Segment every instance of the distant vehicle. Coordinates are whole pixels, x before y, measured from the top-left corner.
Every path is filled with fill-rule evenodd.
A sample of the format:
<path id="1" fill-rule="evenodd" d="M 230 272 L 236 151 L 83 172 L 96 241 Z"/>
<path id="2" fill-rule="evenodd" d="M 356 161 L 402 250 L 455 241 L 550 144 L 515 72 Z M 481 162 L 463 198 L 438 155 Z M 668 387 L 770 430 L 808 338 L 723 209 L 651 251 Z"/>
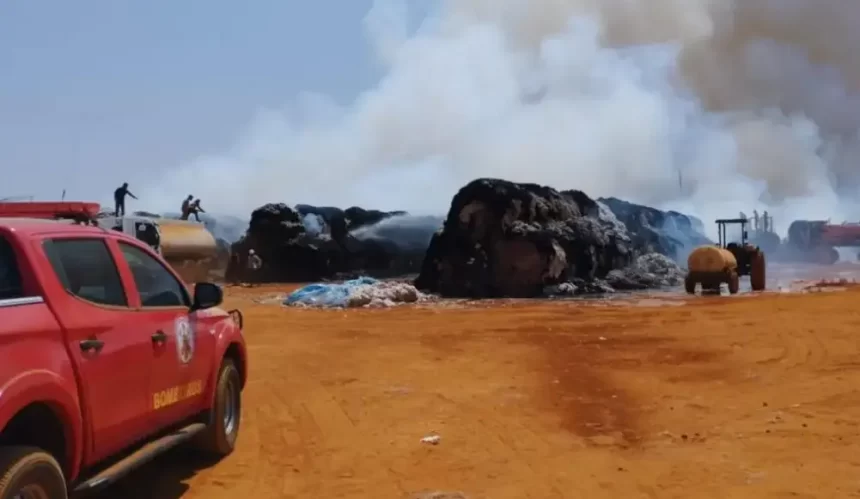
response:
<path id="1" fill-rule="evenodd" d="M 220 310 L 223 294 L 217 285 L 200 281 L 191 293 L 172 268 L 149 246 L 129 235 L 95 226 L 28 218 L 0 218 L 0 489 L 0 499 L 59 499 L 100 489 L 168 449 L 187 441 L 221 457 L 233 452 L 241 421 L 241 394 L 247 378 L 247 360 L 241 312 Z"/>
<path id="2" fill-rule="evenodd" d="M 95 225 L 127 234 L 144 242 L 161 255 L 180 275 L 187 282 L 207 281 L 210 272 L 217 266 L 218 248 L 216 239 L 202 223 L 164 218 L 157 218 L 133 215 L 118 217 L 111 216 L 99 217 L 100 207 L 99 203 L 71 202 L 0 202 L 0 217 L 24 217 L 60 220 L 70 220 L 77 223 Z"/>
<path id="3" fill-rule="evenodd" d="M 856 249 L 860 246 L 860 224 L 854 223 L 833 224 L 823 220 L 816 221 L 798 220 L 791 223 L 788 230 L 788 246 L 805 259 L 814 263 L 833 264 L 839 260 L 839 253 L 835 247 L 852 247 Z"/>

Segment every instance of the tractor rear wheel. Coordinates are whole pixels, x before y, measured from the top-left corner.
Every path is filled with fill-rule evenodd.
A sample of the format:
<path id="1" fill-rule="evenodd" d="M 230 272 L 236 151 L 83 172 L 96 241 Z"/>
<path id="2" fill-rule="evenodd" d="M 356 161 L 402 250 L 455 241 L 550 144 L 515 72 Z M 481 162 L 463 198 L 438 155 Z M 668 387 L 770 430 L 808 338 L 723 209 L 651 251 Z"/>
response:
<path id="1" fill-rule="evenodd" d="M 758 250 L 752 257 L 751 261 L 750 280 L 752 291 L 764 291 L 766 287 L 766 260 L 764 252 Z"/>
<path id="2" fill-rule="evenodd" d="M 738 293 L 739 289 L 739 276 L 737 271 L 732 271 L 729 275 L 727 283 L 728 287 L 729 293 L 733 295 Z"/>

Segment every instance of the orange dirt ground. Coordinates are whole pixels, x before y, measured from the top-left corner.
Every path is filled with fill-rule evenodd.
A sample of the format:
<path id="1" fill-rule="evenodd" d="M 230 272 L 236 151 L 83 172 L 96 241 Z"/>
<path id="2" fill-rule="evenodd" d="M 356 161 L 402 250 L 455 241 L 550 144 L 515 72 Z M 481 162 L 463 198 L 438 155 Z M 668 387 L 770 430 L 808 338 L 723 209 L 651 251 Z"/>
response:
<path id="1" fill-rule="evenodd" d="M 305 498 L 312 499 L 437 497 L 421 493 L 446 490 L 451 498 L 523 499 L 580 498 L 860 498 L 860 309 L 860 290 L 799 295 L 674 298 L 661 305 L 614 302 L 533 302 L 405 307 L 390 309 L 334 311 L 290 309 L 256 299 L 285 289 L 269 288 L 228 288 L 228 305 L 244 309 L 251 366 L 244 401 L 244 418 L 237 453 L 217 464 L 202 463 L 186 450 L 172 452 L 114 486 L 101 498 Z M 419 441 L 434 431 L 442 438 L 436 446 Z"/>

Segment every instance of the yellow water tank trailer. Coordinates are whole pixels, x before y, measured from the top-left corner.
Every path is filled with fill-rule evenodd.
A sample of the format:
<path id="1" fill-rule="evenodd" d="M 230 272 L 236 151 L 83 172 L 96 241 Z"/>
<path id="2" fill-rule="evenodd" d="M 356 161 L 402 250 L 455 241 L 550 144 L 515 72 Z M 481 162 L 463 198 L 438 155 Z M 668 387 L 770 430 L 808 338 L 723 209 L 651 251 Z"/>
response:
<path id="1" fill-rule="evenodd" d="M 691 272 L 724 272 L 737 269 L 737 261 L 734 255 L 729 251 L 723 248 L 716 246 L 700 246 L 692 251 L 688 257 L 688 270 Z"/>
<path id="2" fill-rule="evenodd" d="M 687 262 L 688 272 L 685 282 L 686 291 L 692 295 L 695 291 L 696 284 L 701 284 L 703 289 L 718 290 L 721 283 L 726 283 L 731 294 L 737 294 L 739 287 L 738 263 L 734 254 L 728 250 L 717 246 L 699 246 L 691 252 Z"/>

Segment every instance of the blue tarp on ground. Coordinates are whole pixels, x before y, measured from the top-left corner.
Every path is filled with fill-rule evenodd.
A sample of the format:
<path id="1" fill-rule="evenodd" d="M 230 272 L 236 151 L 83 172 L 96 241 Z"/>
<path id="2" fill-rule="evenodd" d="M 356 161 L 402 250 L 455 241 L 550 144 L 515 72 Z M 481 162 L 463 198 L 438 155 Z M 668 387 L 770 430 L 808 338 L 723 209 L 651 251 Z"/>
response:
<path id="1" fill-rule="evenodd" d="M 359 287 L 377 284 L 378 280 L 368 277 L 360 277 L 356 279 L 337 284 L 316 283 L 301 288 L 293 292 L 285 298 L 283 305 L 294 305 L 301 304 L 310 306 L 331 308 L 348 306 L 350 296 Z"/>

